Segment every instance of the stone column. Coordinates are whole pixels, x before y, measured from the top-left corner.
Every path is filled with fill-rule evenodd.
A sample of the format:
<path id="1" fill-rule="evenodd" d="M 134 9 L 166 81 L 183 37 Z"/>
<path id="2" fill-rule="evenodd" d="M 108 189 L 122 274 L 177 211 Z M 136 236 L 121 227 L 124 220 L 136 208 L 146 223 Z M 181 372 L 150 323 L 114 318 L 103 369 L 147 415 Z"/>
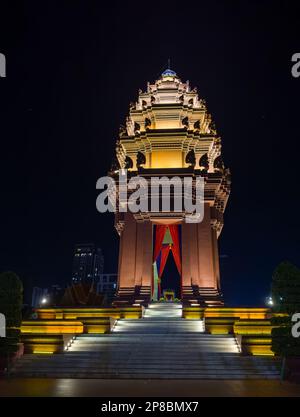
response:
<path id="1" fill-rule="evenodd" d="M 143 265 L 142 272 L 142 285 L 145 286 L 151 286 L 152 278 L 152 259 L 153 255 L 152 242 L 153 238 L 152 231 L 153 230 L 152 223 L 149 221 L 145 221 L 143 224 L 143 260 L 142 258 Z"/>
<path id="2" fill-rule="evenodd" d="M 182 286 L 190 286 L 191 284 L 191 267 L 190 262 L 191 264 L 190 253 L 190 247 L 189 240 L 190 242 L 189 224 L 188 224 L 184 222 L 182 224 L 181 236 L 182 258 Z"/>
<path id="3" fill-rule="evenodd" d="M 212 231 L 211 223 L 210 208 L 208 203 L 205 203 L 205 207 L 204 218 L 202 222 L 197 224 L 198 234 L 198 247 L 199 269 L 199 286 L 204 287 L 217 288 L 216 281 L 215 271 L 214 266 L 214 247 Z"/>
<path id="4" fill-rule="evenodd" d="M 217 233 L 215 229 L 213 227 L 212 230 L 212 237 L 213 243 L 214 261 L 214 268 L 216 283 L 217 288 L 220 289 L 220 272 L 219 257 L 218 242 L 217 237 Z"/>
<path id="5" fill-rule="evenodd" d="M 182 278 L 183 286 L 199 285 L 199 273 L 198 250 L 197 227 L 197 224 L 193 223 L 187 223 L 183 222 L 182 227 Z"/>
<path id="6" fill-rule="evenodd" d="M 137 231 L 136 244 L 136 258 L 135 279 L 135 285 L 137 286 L 141 286 L 142 284 L 143 268 L 143 264 L 144 242 L 144 229 L 145 223 L 143 222 L 137 222 L 136 227 Z"/>
<path id="7" fill-rule="evenodd" d="M 200 285 L 199 280 L 199 261 L 197 231 L 197 224 L 196 224 L 190 223 L 192 224 L 187 224 L 190 229 L 190 235 L 189 233 L 190 238 L 189 243 L 190 241 L 190 249 L 191 269 L 191 273 L 192 285 Z"/>
<path id="8" fill-rule="evenodd" d="M 136 221 L 131 213 L 124 213 L 125 221 L 124 228 L 120 237 L 121 241 L 120 248 L 119 273 L 119 288 L 126 287 L 134 287 L 135 283 L 136 252 Z"/>

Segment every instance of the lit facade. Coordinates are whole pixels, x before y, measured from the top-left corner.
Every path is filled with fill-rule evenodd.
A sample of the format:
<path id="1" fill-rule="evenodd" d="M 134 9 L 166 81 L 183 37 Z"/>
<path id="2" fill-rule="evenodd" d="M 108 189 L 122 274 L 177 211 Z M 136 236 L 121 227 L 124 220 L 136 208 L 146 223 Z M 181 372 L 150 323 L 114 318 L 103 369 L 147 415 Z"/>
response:
<path id="1" fill-rule="evenodd" d="M 142 211 L 135 213 L 116 211 L 115 226 L 120 236 L 119 268 L 118 275 L 118 296 L 114 303 L 145 304 L 153 298 L 153 266 L 155 261 L 153 253 L 155 244 L 157 226 L 176 226 L 176 232 L 180 239 L 177 261 L 181 282 L 181 299 L 185 304 L 222 305 L 219 265 L 218 241 L 223 225 L 223 215 L 230 192 L 230 172 L 224 166 L 221 155 L 221 141 L 211 116 L 208 112 L 205 101 L 199 97 L 196 89 L 181 81 L 174 71 L 167 69 L 154 84 L 148 83 L 146 92 L 139 91 L 137 102 L 130 105 L 130 111 L 125 126 L 121 126 L 116 148 L 116 157 L 110 174 L 118 181 L 119 169 L 128 168 L 128 177 L 139 176 L 149 181 L 151 177 L 191 177 L 194 185 L 197 176 L 203 177 L 205 182 L 204 199 L 204 220 L 199 223 L 186 223 L 186 217 L 190 214 L 183 209 L 182 212 Z"/>

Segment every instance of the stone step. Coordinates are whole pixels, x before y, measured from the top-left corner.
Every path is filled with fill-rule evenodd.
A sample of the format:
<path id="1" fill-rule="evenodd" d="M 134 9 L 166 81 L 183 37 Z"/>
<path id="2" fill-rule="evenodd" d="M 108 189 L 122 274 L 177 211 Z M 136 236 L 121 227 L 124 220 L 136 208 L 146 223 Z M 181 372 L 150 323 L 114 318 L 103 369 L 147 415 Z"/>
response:
<path id="1" fill-rule="evenodd" d="M 143 369 L 142 372 L 123 371 L 125 372 L 117 371 L 106 371 L 102 372 L 96 371 L 97 372 L 73 371 L 73 372 L 61 370 L 52 372 L 45 370 L 46 371 L 34 372 L 18 372 L 16 375 L 20 377 L 35 377 L 64 378 L 105 379 L 121 378 L 126 379 L 182 379 L 279 379 L 279 373 L 268 373 L 264 372 L 260 373 L 249 373 L 241 372 L 237 373 L 233 372 L 225 372 L 221 373 L 217 372 L 213 372 L 209 373 L 205 372 L 192 372 L 186 373 L 186 371 L 182 372 L 175 371 L 173 372 L 169 370 L 164 373 L 151 370 L 147 373 Z"/>
<path id="2" fill-rule="evenodd" d="M 174 308 L 178 307 L 182 308 L 182 303 L 178 301 L 179 302 L 165 302 L 151 301 L 148 305 L 147 309 L 148 308 L 152 308 L 163 307 Z"/>
<path id="3" fill-rule="evenodd" d="M 188 339 L 184 342 L 174 337 L 164 338 L 156 338 L 152 336 L 152 338 L 143 338 L 142 335 L 137 336 L 135 333 L 132 337 L 132 343 L 127 337 L 125 338 L 120 337 L 118 338 L 106 339 L 90 341 L 86 340 L 82 340 L 74 341 L 73 344 L 94 344 L 95 348 L 100 347 L 109 343 L 114 344 L 120 343 L 121 344 L 130 344 L 137 343 L 141 345 L 147 346 L 150 342 L 159 345 L 163 343 L 167 345 L 168 344 L 173 343 L 177 346 L 169 346 L 175 348 L 180 345 L 188 347 L 191 346 L 195 347 L 198 345 L 208 344 L 212 345 L 214 344 L 223 345 L 236 344 L 235 340 L 225 340 L 215 339 L 211 341 L 204 339 L 200 340 L 194 339 Z"/>
<path id="4" fill-rule="evenodd" d="M 210 368 L 198 367 L 188 370 L 183 367 L 168 367 L 164 368 L 155 366 L 150 366 L 146 367 L 140 366 L 123 366 L 99 366 L 96 368 L 92 366 L 72 366 L 71 364 L 67 365 L 62 368 L 59 366 L 42 366 L 38 367 L 30 366 L 26 367 L 26 366 L 15 368 L 15 373 L 26 372 L 39 373 L 62 372 L 74 373 L 81 372 L 99 373 L 102 372 L 111 372 L 122 373 L 126 372 L 131 374 L 155 372 L 156 374 L 173 373 L 175 372 L 188 375 L 196 373 L 217 374 L 223 375 L 224 373 L 229 374 L 274 374 L 279 375 L 280 371 L 276 368 L 270 368 L 266 367 L 253 369 L 254 368 L 246 368 L 232 367 L 224 368 L 212 367 Z"/>
<path id="5" fill-rule="evenodd" d="M 151 341 L 151 345 L 165 345 L 175 349 L 183 346 L 187 348 L 190 347 L 197 348 L 197 346 L 210 345 L 221 345 L 225 346 L 232 345 L 236 345 L 235 340 L 221 340 L 217 339 L 210 341 L 206 339 L 200 340 L 188 340 L 184 342 L 172 337 L 164 339 L 159 339 L 151 340 L 151 338 L 145 340 L 141 337 L 133 337 L 131 342 L 128 338 L 124 339 L 120 338 L 108 339 L 103 339 L 98 341 L 78 340 L 73 342 L 72 346 L 80 344 L 81 345 L 85 345 L 89 344 L 94 346 L 96 349 L 109 344 L 114 345 L 120 344 L 124 345 L 129 344 L 133 345 L 133 342 L 138 344 L 138 345 L 147 347 Z M 173 342 L 175 345 L 174 347 Z"/>
<path id="6" fill-rule="evenodd" d="M 206 346 L 206 345 L 213 346 L 231 346 L 236 345 L 236 341 L 226 340 L 227 341 L 219 340 L 215 340 L 210 342 L 209 340 L 189 340 L 189 343 L 184 343 L 180 342 L 175 339 L 164 338 L 153 341 L 147 337 L 143 337 L 143 335 L 139 335 L 139 337 L 131 338 L 141 347 L 145 347 L 149 346 L 150 341 L 152 346 L 159 346 L 164 345 L 174 349 L 179 349 L 179 347 L 183 347 L 197 349 L 197 347 Z M 121 338 L 115 338 L 115 340 L 103 340 L 88 342 L 90 341 L 83 341 L 73 342 L 72 346 L 79 345 L 83 346 L 88 345 L 92 345 L 97 349 L 103 346 L 109 346 L 107 345 L 116 346 L 117 344 L 124 345 L 129 344 L 130 346 L 130 341 L 127 339 L 125 340 Z M 175 346 L 170 344 L 175 344 Z"/>
<path id="7" fill-rule="evenodd" d="M 128 322 L 117 322 L 116 326 L 123 327 L 146 327 L 157 328 L 161 327 L 166 328 L 166 327 L 177 328 L 189 328 L 198 329 L 204 327 L 203 323 L 193 322 L 190 323 L 182 322 L 171 321 L 167 322 L 166 321 L 162 322 L 161 320 L 144 319 L 139 322 L 132 323 Z"/>
<path id="8" fill-rule="evenodd" d="M 240 356 L 239 354 L 225 353 L 214 353 L 206 352 L 204 353 L 196 352 L 192 355 L 187 355 L 183 352 L 178 352 L 177 357 L 182 359 L 187 362 L 194 359 L 200 360 L 206 363 L 213 362 L 225 362 L 223 361 L 231 362 L 237 359 L 241 364 L 241 362 L 266 363 L 278 363 L 279 360 L 271 357 L 247 356 Z M 26 354 L 18 361 L 31 360 L 67 360 L 73 358 L 78 359 L 86 357 L 91 358 L 95 358 L 105 356 L 109 356 L 110 353 L 113 358 L 115 354 L 115 356 L 120 357 L 120 352 L 106 352 L 100 351 L 91 353 L 89 352 L 73 352 L 72 351 L 62 354 L 51 355 L 43 354 Z M 145 359 L 142 352 L 129 350 L 123 353 L 123 357 L 129 357 L 130 353 L 136 357 L 140 354 L 141 358 Z M 163 356 L 156 356 L 157 359 L 161 359 Z"/>
<path id="9" fill-rule="evenodd" d="M 222 346 L 235 346 L 237 342 L 233 341 L 229 341 L 215 340 L 211 342 L 207 340 L 198 341 L 196 340 L 189 340 L 185 343 L 174 338 L 170 338 L 167 340 L 159 340 L 159 339 L 154 342 L 150 339 L 146 340 L 139 338 L 133 338 L 132 343 L 129 339 L 123 340 L 120 338 L 113 339 L 115 340 L 104 339 L 100 341 L 88 342 L 90 341 L 74 341 L 72 346 L 79 345 L 87 345 L 89 344 L 95 347 L 96 350 L 105 346 L 109 345 L 113 346 L 122 345 L 130 345 L 134 348 L 133 344 L 142 347 L 150 347 L 149 344 L 150 343 L 154 346 L 159 346 L 163 345 L 171 348 L 181 350 L 179 349 L 183 347 L 187 348 L 191 347 L 197 349 L 197 347 L 208 345 L 215 346 L 213 345 Z"/>
<path id="10" fill-rule="evenodd" d="M 117 333 L 121 331 L 126 332 L 132 331 L 141 332 L 150 332 L 154 334 L 160 332 L 174 332 L 179 333 L 183 332 L 192 333 L 198 333 L 196 334 L 203 332 L 204 329 L 200 328 L 202 327 L 184 326 L 153 326 L 153 324 L 149 325 L 151 326 L 134 326 L 130 325 L 122 326 L 118 326 L 114 327 L 113 333 Z"/>
<path id="11" fill-rule="evenodd" d="M 145 318 L 132 320 L 124 319 L 118 320 L 112 333 L 99 335 L 89 334 L 77 336 L 68 350 L 64 354 L 48 355 L 42 354 L 24 355 L 16 364 L 13 372 L 15 376 L 27 377 L 74 378 L 169 379 L 269 379 L 279 378 L 278 361 L 267 357 L 248 357 L 240 355 L 235 338 L 231 335 L 211 335 L 205 333 L 203 320 L 186 320 L 182 318 L 182 304 L 151 303 L 145 312 Z"/>
<path id="12" fill-rule="evenodd" d="M 195 347 L 198 345 L 208 344 L 212 345 L 214 344 L 223 345 L 236 344 L 235 340 L 225 340 L 215 339 L 211 341 L 204 339 L 201 340 L 197 339 L 188 339 L 184 342 L 174 337 L 170 337 L 160 338 L 156 338 L 152 336 L 152 338 L 143 338 L 142 335 L 137 336 L 135 333 L 132 337 L 132 342 L 127 338 L 129 337 L 123 338 L 122 337 L 116 338 L 106 339 L 90 341 L 88 339 L 75 341 L 74 340 L 73 344 L 94 344 L 95 348 L 100 347 L 109 343 L 114 344 L 120 343 L 121 344 L 130 344 L 137 343 L 141 345 L 147 346 L 150 342 L 159 345 L 163 343 L 165 344 L 176 343 L 176 346 L 169 346 L 175 348 L 180 345 L 188 347 L 191 346 Z"/>
<path id="13" fill-rule="evenodd" d="M 148 345 L 150 343 L 154 346 L 159 346 L 163 345 L 170 348 L 179 350 L 183 347 L 188 348 L 195 348 L 207 345 L 215 346 L 236 346 L 236 341 L 227 341 L 217 340 L 210 342 L 207 340 L 198 341 L 196 340 L 190 340 L 185 342 L 179 341 L 175 338 L 171 338 L 167 340 L 159 340 L 159 339 L 154 342 L 150 339 L 146 340 L 139 338 L 133 338 L 132 342 L 127 339 L 123 340 L 120 338 L 116 338 L 113 340 L 105 339 L 98 341 L 90 341 L 92 342 L 82 340 L 78 341 L 74 341 L 71 346 L 80 345 L 91 345 L 95 347 L 95 350 L 101 349 L 102 347 L 110 345 L 112 346 L 125 345 L 123 346 L 130 345 L 133 349 L 135 345 L 141 347 L 152 347 Z"/>
<path id="14" fill-rule="evenodd" d="M 104 334 L 96 335 L 94 334 L 78 336 L 74 340 L 78 341 L 89 340 L 93 340 L 96 342 L 110 339 L 111 340 L 134 340 L 139 338 L 139 334 L 137 333 L 133 336 L 126 336 L 126 334 L 119 334 L 116 332 L 109 334 Z M 206 334 L 194 334 L 193 332 L 189 334 L 185 334 L 184 339 L 185 340 L 206 341 L 204 340 L 213 341 L 218 340 L 226 342 L 228 340 L 235 340 L 235 337 L 223 337 L 213 336 Z M 177 339 L 183 341 L 181 334 L 176 334 L 168 333 L 164 335 L 158 335 L 154 337 L 152 333 L 147 334 L 141 334 L 140 338 L 147 339 L 153 338 L 151 339 L 156 340 L 162 340 L 166 338 L 173 339 Z"/>
<path id="15" fill-rule="evenodd" d="M 200 332 L 191 332 L 190 330 L 186 329 L 187 330 L 182 329 L 182 330 L 174 328 L 173 330 L 169 329 L 158 329 L 151 331 L 148 329 L 143 328 L 135 329 L 134 328 L 130 329 L 121 329 L 117 328 L 119 329 L 114 329 L 113 333 L 118 334 L 122 333 L 131 334 L 139 334 L 143 335 L 147 334 L 156 335 L 163 335 L 167 334 L 169 335 L 178 334 L 176 335 L 183 334 L 181 335 L 186 334 L 194 333 L 196 334 Z"/>
<path id="16" fill-rule="evenodd" d="M 113 340 L 124 340 L 126 339 L 131 340 L 135 340 L 139 335 L 125 337 L 127 336 L 123 334 L 122 335 L 117 333 L 118 332 L 114 332 L 110 334 L 87 334 L 81 335 L 76 337 L 75 341 L 82 340 L 88 340 L 93 339 L 94 341 Z M 222 341 L 231 340 L 235 340 L 234 336 L 216 335 L 212 335 L 204 333 L 198 334 L 194 334 L 193 332 L 189 334 L 185 334 L 184 340 L 194 340 L 201 341 L 208 340 L 212 341 L 217 340 L 224 340 Z M 144 334 L 140 336 L 144 339 L 151 338 L 154 340 L 159 339 L 169 338 L 173 338 L 173 334 L 160 335 L 153 337 L 152 333 L 147 335 Z M 174 334 L 174 338 L 176 338 L 183 341 L 182 337 L 178 334 Z"/>
<path id="17" fill-rule="evenodd" d="M 205 363 L 196 360 L 187 362 L 180 360 L 175 363 L 171 361 L 162 361 L 156 360 L 143 362 L 142 358 L 136 359 L 122 360 L 121 358 L 117 358 L 103 362 L 103 358 L 91 359 L 81 359 L 80 363 L 74 359 L 66 359 L 63 361 L 47 361 L 47 362 L 35 360 L 20 361 L 16 364 L 16 368 L 26 366 L 34 366 L 38 367 L 43 366 L 47 367 L 54 366 L 60 366 L 62 362 L 68 366 L 73 366 L 78 367 L 90 365 L 96 367 L 107 367 L 111 366 L 126 367 L 130 366 L 134 364 L 138 367 L 150 367 L 156 366 L 160 368 L 165 368 L 165 367 L 173 369 L 177 367 L 184 367 L 185 370 L 187 366 L 193 365 L 193 369 L 197 368 L 210 369 L 214 369 L 226 367 L 242 369 L 278 369 L 279 364 L 275 364 L 266 363 L 262 364 L 231 362 L 215 362 Z"/>
<path id="18" fill-rule="evenodd" d="M 176 371 L 172 372 L 168 371 L 164 373 L 151 370 L 148 372 L 143 371 L 134 373 L 125 369 L 124 372 L 111 370 L 108 370 L 93 372 L 81 370 L 75 371 L 54 371 L 45 370 L 38 373 L 33 371 L 18 372 L 16 376 L 23 378 L 30 378 L 34 377 L 43 378 L 62 378 L 67 379 L 80 378 L 97 379 L 95 378 L 104 379 L 119 378 L 134 379 L 161 379 L 165 378 L 170 379 L 226 379 L 230 380 L 233 379 L 277 379 L 281 376 L 277 373 L 268 373 L 264 372 L 260 373 L 233 373 L 223 372 L 225 373 L 213 372 L 209 373 L 200 371 L 193 373 L 184 373 Z"/>
<path id="19" fill-rule="evenodd" d="M 104 339 L 97 341 L 92 341 L 84 340 L 74 341 L 72 346 L 79 344 L 83 345 L 85 344 L 89 344 L 93 345 L 96 349 L 100 348 L 109 344 L 113 346 L 118 344 L 123 345 L 130 345 L 137 344 L 140 346 L 148 346 L 150 342 L 154 345 L 161 345 L 170 346 L 170 348 L 176 348 L 183 346 L 187 348 L 190 347 L 197 348 L 197 346 L 210 345 L 222 345 L 226 346 L 231 345 L 236 345 L 236 342 L 233 340 L 216 340 L 210 341 L 205 339 L 203 340 L 188 340 L 184 342 L 175 338 L 162 339 L 158 339 L 152 342 L 151 338 L 146 340 L 139 337 L 132 337 L 132 343 L 128 338 L 124 339 L 120 338 L 108 339 Z M 175 344 L 176 346 L 170 345 Z"/>
<path id="20" fill-rule="evenodd" d="M 32 368 L 40 369 L 43 368 L 58 367 L 60 370 L 63 363 L 64 368 L 70 367 L 75 369 L 82 367 L 89 367 L 97 369 L 102 368 L 116 367 L 119 368 L 131 368 L 133 365 L 135 369 L 152 367 L 160 369 L 168 369 L 170 370 L 180 368 L 187 370 L 187 367 L 192 367 L 191 370 L 198 369 L 226 369 L 259 370 L 278 370 L 279 364 L 259 364 L 259 365 L 251 363 L 227 363 L 221 362 L 205 364 L 198 361 L 192 361 L 184 363 L 184 361 L 178 361 L 178 363 L 163 361 L 147 361 L 147 364 L 141 360 L 123 360 L 116 358 L 110 361 L 105 361 L 97 359 L 98 360 L 82 360 L 77 364 L 75 360 L 55 361 L 51 362 L 35 361 L 26 361 L 17 363 L 15 368 Z"/>
<path id="21" fill-rule="evenodd" d="M 46 362 L 42 360 L 32 360 L 21 361 L 16 364 L 16 366 L 19 366 L 35 364 L 45 364 L 45 365 L 57 363 L 58 364 L 71 363 L 76 365 L 76 361 L 79 361 L 83 363 L 100 364 L 105 364 L 109 365 L 111 363 L 115 364 L 116 363 L 121 364 L 134 363 L 143 365 L 144 363 L 142 358 L 131 358 L 131 359 L 120 357 L 108 358 L 103 356 L 101 357 L 93 358 L 89 359 L 77 358 L 53 361 Z M 156 365 L 154 364 L 160 365 L 169 364 L 172 366 L 178 364 L 184 364 L 187 366 L 198 365 L 196 366 L 215 367 L 219 366 L 258 367 L 277 367 L 277 364 L 265 363 L 256 364 L 244 362 L 239 363 L 231 362 L 224 362 L 220 361 L 216 362 L 210 362 L 203 365 L 202 361 L 197 359 L 186 362 L 185 363 L 184 358 L 178 358 L 178 361 L 166 360 L 157 360 L 154 358 L 151 360 L 147 360 L 147 364 Z"/>
<path id="22" fill-rule="evenodd" d="M 148 357 L 155 356 L 159 355 L 160 353 L 159 349 L 152 353 L 150 352 L 152 351 L 145 351 L 140 353 L 140 356 L 144 357 L 147 361 Z M 92 349 L 84 348 L 80 349 L 75 349 L 70 351 L 72 352 L 76 352 L 80 353 L 85 352 L 92 354 L 96 352 Z M 212 350 L 215 354 L 216 353 L 232 352 L 233 348 L 228 348 L 227 350 L 224 348 L 215 348 Z M 204 349 L 199 349 L 199 353 L 206 353 L 210 352 L 210 348 L 202 348 Z M 173 358 L 176 358 L 176 356 L 183 356 L 185 355 L 176 354 L 176 352 L 172 352 L 174 353 L 169 353 L 170 357 L 172 355 Z M 192 354 L 194 352 L 191 350 L 187 350 L 185 356 L 188 355 Z M 165 357 L 169 356 L 167 350 L 164 354 L 164 358 Z M 120 350 L 116 350 L 115 353 L 122 353 L 122 351 Z M 127 353 L 129 354 L 133 351 L 127 350 Z M 133 354 L 138 354 L 136 349 Z M 103 352 L 109 352 L 109 350 L 103 350 Z"/>
<path id="23" fill-rule="evenodd" d="M 147 346 L 150 342 L 156 345 L 160 345 L 163 344 L 167 345 L 171 342 L 177 342 L 175 347 L 170 345 L 170 347 L 176 348 L 179 346 L 185 346 L 187 347 L 192 346 L 194 347 L 207 344 L 212 345 L 216 344 L 225 346 L 231 344 L 231 345 L 236 344 L 235 340 L 225 340 L 215 339 L 211 341 L 204 339 L 200 340 L 194 339 L 186 340 L 186 342 L 179 340 L 174 337 L 158 339 L 158 338 L 154 340 L 151 340 L 151 338 L 133 337 L 131 342 L 126 336 L 126 339 L 121 337 L 119 338 L 106 339 L 98 340 L 93 340 L 89 341 L 88 339 L 84 340 L 76 340 L 73 342 L 73 346 L 76 344 L 82 344 L 80 345 L 90 344 L 96 347 L 94 348 L 100 347 L 104 345 L 111 344 L 133 344 L 132 342 L 138 343 L 140 345 Z"/>
<path id="24" fill-rule="evenodd" d="M 91 379 L 94 374 L 102 374 L 105 379 L 106 375 L 113 374 L 117 375 L 126 374 L 130 376 L 138 376 L 142 377 L 144 374 L 144 378 L 149 376 L 149 374 L 155 374 L 159 378 L 164 375 L 170 375 L 171 378 L 174 375 L 180 375 L 184 378 L 188 378 L 192 375 L 216 375 L 221 376 L 226 375 L 230 378 L 232 376 L 239 376 L 243 377 L 252 375 L 253 376 L 279 376 L 279 372 L 262 370 L 261 372 L 248 370 L 245 371 L 241 370 L 208 370 L 199 369 L 188 372 L 185 370 L 176 369 L 172 370 L 168 369 L 167 370 L 147 369 L 138 369 L 134 371 L 131 368 L 125 369 L 107 368 L 95 370 L 91 368 L 81 369 L 64 368 L 63 372 L 60 368 L 54 369 L 50 369 L 48 368 L 35 370 L 33 368 L 27 371 L 26 369 L 17 371 L 18 375 L 33 375 L 35 374 L 51 376 L 55 374 L 59 375 L 59 373 L 74 375 L 82 373 L 89 374 Z"/>
<path id="25" fill-rule="evenodd" d="M 272 357 L 262 356 L 242 356 L 238 353 L 227 352 L 219 353 L 215 353 L 207 352 L 203 353 L 199 352 L 195 352 L 191 355 L 188 356 L 183 352 L 178 351 L 178 355 L 185 356 L 186 360 L 188 360 L 192 357 L 196 357 L 200 358 L 205 361 L 226 360 L 230 361 L 236 359 L 240 361 L 266 362 L 278 361 Z M 40 358 L 48 360 L 52 358 L 60 358 L 76 356 L 90 355 L 90 353 L 78 352 L 73 351 L 69 351 L 62 354 L 55 354 L 51 355 L 45 354 L 26 354 L 19 360 L 23 360 L 27 358 L 38 359 Z M 124 357 L 131 353 L 135 355 L 139 354 L 143 355 L 142 351 L 132 349 L 124 351 Z M 95 356 L 105 354 L 107 355 L 107 351 L 98 350 L 91 353 Z M 120 354 L 116 351 L 112 351 L 111 354 Z"/>
<path id="26" fill-rule="evenodd" d="M 225 345 L 232 344 L 236 344 L 235 339 L 226 340 L 218 339 L 213 339 L 210 341 L 206 338 L 201 339 L 196 337 L 189 337 L 189 335 L 183 334 L 179 335 L 179 334 L 170 335 L 172 334 L 157 335 L 140 333 L 128 334 L 122 333 L 110 338 L 102 338 L 98 340 L 89 341 L 89 339 L 74 340 L 72 344 L 79 343 L 93 343 L 96 348 L 105 344 L 110 343 L 114 344 L 118 343 L 123 344 L 131 343 L 132 345 L 136 343 L 145 345 L 146 347 L 149 343 L 158 344 L 170 344 L 170 348 L 174 344 L 183 346 L 187 346 L 187 347 L 191 345 L 195 346 L 200 345 L 207 343 L 212 344 L 221 344 Z"/>
<path id="27" fill-rule="evenodd" d="M 156 367 L 161 368 L 168 367 L 168 369 L 174 369 L 181 366 L 187 369 L 187 367 L 206 369 L 230 368 L 235 369 L 253 369 L 257 370 L 262 369 L 278 370 L 279 364 L 272 363 L 257 364 L 253 363 L 221 362 L 213 362 L 204 364 L 204 363 L 198 360 L 186 362 L 180 360 L 176 363 L 165 360 L 166 361 L 149 360 L 146 365 L 140 357 L 140 359 L 122 360 L 122 358 L 115 358 L 111 360 L 102 361 L 106 358 L 88 359 L 81 359 L 79 364 L 75 359 L 70 359 L 62 361 L 53 361 L 45 362 L 41 360 L 23 361 L 17 363 L 15 368 L 36 367 L 39 369 L 41 367 L 50 367 L 57 366 L 61 367 L 62 363 L 65 367 L 71 366 L 75 368 L 83 366 L 100 367 L 105 367 L 116 366 L 121 368 L 134 365 L 134 366 L 143 368 L 152 367 Z"/>
<path id="28" fill-rule="evenodd" d="M 151 327 L 179 327 L 190 328 L 204 327 L 203 323 L 195 321 L 191 322 L 185 322 L 173 320 L 167 321 L 157 320 L 151 319 L 146 318 L 148 319 L 141 319 L 138 323 L 138 321 L 134 322 L 126 321 L 119 321 L 117 322 L 117 326 L 124 326 Z"/>
<path id="29" fill-rule="evenodd" d="M 148 342 L 136 340 L 134 347 L 128 340 L 127 342 L 119 340 L 112 341 L 108 341 L 94 342 L 75 342 L 71 345 L 70 350 L 74 349 L 75 346 L 88 347 L 93 347 L 95 351 L 110 347 L 113 348 L 118 348 L 129 347 L 132 349 L 141 349 L 145 350 L 160 349 L 161 345 L 165 349 L 169 349 L 175 351 L 179 351 L 183 349 L 188 350 L 196 350 L 196 351 L 202 347 L 222 347 L 226 348 L 233 347 L 237 347 L 236 343 L 228 341 L 229 342 L 217 341 L 213 342 L 205 341 L 201 342 L 183 343 L 179 343 L 175 346 L 170 343 L 176 341 L 162 342 L 164 343 L 154 342 L 150 346 Z"/>
<path id="30" fill-rule="evenodd" d="M 167 331 L 178 332 L 176 333 L 185 332 L 196 333 L 198 334 L 203 332 L 204 328 L 201 327 L 203 326 L 184 326 L 176 325 L 172 326 L 170 325 L 160 326 L 156 326 L 152 323 L 148 325 L 116 325 L 114 328 L 113 333 L 120 331 L 120 330 L 125 331 L 146 331 L 154 333 L 158 332 Z"/>
<path id="31" fill-rule="evenodd" d="M 64 369 L 70 368 L 75 370 L 81 368 L 88 368 L 96 371 L 100 369 L 130 369 L 134 372 L 139 369 L 141 370 L 152 369 L 154 368 L 158 371 L 172 371 L 176 369 L 180 369 L 188 373 L 193 372 L 200 369 L 208 371 L 215 370 L 225 371 L 229 372 L 234 370 L 255 372 L 260 371 L 266 371 L 266 370 L 279 372 L 279 365 L 269 364 L 255 366 L 255 364 L 224 363 L 212 364 L 194 363 L 193 369 L 188 369 L 184 363 L 173 364 L 167 363 L 148 363 L 124 361 L 122 362 L 116 360 L 110 363 L 93 361 L 87 361 L 75 364 L 75 361 L 65 361 Z M 15 369 L 21 368 L 22 369 L 34 369 L 38 371 L 42 369 L 51 368 L 56 368 L 61 370 L 61 361 L 47 362 L 35 362 L 20 363 L 16 365 Z M 132 364 L 134 364 L 134 368 L 132 368 Z"/>

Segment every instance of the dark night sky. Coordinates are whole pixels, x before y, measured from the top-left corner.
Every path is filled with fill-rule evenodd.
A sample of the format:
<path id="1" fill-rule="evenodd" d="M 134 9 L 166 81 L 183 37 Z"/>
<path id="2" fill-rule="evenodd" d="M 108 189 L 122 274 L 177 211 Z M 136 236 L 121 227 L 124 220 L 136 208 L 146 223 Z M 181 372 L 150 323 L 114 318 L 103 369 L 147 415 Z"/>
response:
<path id="1" fill-rule="evenodd" d="M 291 55 L 300 51 L 300 7 L 289 1 L 233 1 L 199 0 L 194 2 L 111 2 L 107 5 L 100 1 L 36 2 L 1 2 L 0 17 L 0 51 L 7 57 L 7 78 L 0 79 L 0 125 L 2 163 L 0 253 L 0 270 L 12 269 L 18 273 L 27 287 L 33 284 L 67 283 L 70 278 L 73 246 L 79 242 L 95 242 L 104 249 L 106 272 L 114 272 L 117 268 L 118 237 L 113 228 L 113 216 L 97 214 L 95 207 L 97 178 L 105 174 L 109 168 L 120 123 L 124 122 L 131 101 L 136 100 L 138 88 L 145 89 L 147 81 L 154 81 L 166 66 L 167 60 L 171 56 L 172 67 L 184 81 L 188 78 L 206 100 L 222 137 L 224 161 L 232 173 L 232 192 L 225 216 L 225 225 L 220 242 L 222 284 L 226 302 L 230 304 L 262 305 L 269 290 L 273 268 L 286 258 L 300 266 L 299 215 L 299 118 L 300 80 L 291 77 Z"/>

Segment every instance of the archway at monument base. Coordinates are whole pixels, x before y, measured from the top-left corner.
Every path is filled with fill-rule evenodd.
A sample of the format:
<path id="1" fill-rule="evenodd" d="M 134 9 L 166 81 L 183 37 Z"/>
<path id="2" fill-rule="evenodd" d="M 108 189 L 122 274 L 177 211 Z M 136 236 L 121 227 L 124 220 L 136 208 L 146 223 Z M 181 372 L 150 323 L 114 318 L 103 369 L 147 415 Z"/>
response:
<path id="1" fill-rule="evenodd" d="M 182 295 L 182 277 L 181 273 L 182 269 L 181 250 L 180 243 L 181 225 L 154 225 L 154 236 L 153 265 L 151 297 L 153 301 L 159 301 L 163 295 L 163 289 L 168 290 L 169 296 L 171 299 L 175 297 L 175 293 L 180 299 Z M 172 259 L 173 257 L 173 262 L 176 266 L 177 271 L 173 275 L 173 281 L 166 278 L 164 273 L 166 265 L 172 263 Z M 168 289 L 162 281 L 163 277 L 168 283 Z M 179 286 L 178 282 L 174 282 L 175 276 L 179 277 Z M 174 294 L 172 298 L 172 290 Z"/>

